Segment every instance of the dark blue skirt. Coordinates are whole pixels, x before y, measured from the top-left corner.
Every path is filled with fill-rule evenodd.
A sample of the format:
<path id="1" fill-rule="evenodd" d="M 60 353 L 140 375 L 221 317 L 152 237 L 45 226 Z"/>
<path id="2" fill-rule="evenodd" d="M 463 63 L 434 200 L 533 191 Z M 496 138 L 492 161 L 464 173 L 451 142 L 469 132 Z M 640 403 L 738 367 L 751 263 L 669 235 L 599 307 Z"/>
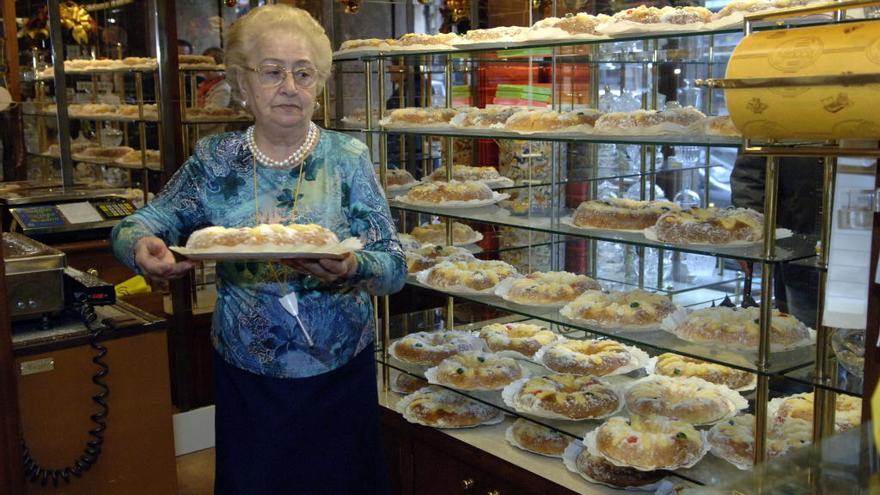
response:
<path id="1" fill-rule="evenodd" d="M 387 495 L 389 491 L 379 427 L 379 408 L 377 400 L 375 360 L 368 347 L 349 362 L 336 370 L 310 378 L 282 379 L 257 375 L 232 366 L 215 353 L 216 411 L 216 464 L 215 495 L 350 494 Z"/>

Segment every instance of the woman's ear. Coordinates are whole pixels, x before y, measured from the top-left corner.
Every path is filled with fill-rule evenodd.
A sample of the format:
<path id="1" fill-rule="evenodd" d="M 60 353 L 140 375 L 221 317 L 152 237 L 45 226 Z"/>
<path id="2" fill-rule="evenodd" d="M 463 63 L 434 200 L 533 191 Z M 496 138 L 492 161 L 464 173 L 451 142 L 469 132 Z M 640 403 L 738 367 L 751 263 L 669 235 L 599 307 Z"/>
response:
<path id="1" fill-rule="evenodd" d="M 240 95 L 243 101 L 247 101 L 250 97 L 249 92 L 249 88 L 247 85 L 246 72 L 239 70 L 236 73 L 236 80 Z"/>

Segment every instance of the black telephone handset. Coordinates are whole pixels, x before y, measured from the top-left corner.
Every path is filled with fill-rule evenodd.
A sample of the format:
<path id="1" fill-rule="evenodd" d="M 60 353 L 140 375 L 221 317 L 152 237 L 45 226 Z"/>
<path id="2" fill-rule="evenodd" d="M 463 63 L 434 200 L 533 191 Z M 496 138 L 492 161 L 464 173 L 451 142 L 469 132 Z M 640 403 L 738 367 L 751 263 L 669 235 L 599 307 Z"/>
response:
<path id="1" fill-rule="evenodd" d="M 66 300 L 72 301 L 72 309 L 77 312 L 89 332 L 90 345 L 97 351 L 92 360 L 99 368 L 92 377 L 92 382 L 102 389 L 91 398 L 99 406 L 97 411 L 89 417 L 96 426 L 88 432 L 91 438 L 87 440 L 83 453 L 70 465 L 59 469 L 47 468 L 40 465 L 33 459 L 23 437 L 21 439 L 25 476 L 30 482 L 39 483 L 44 486 L 50 481 L 57 487 L 59 479 L 70 483 L 71 475 L 80 477 L 96 463 L 100 456 L 107 426 L 106 421 L 109 411 L 107 400 L 110 391 L 104 379 L 109 372 L 109 367 L 103 360 L 107 353 L 107 348 L 98 343 L 98 338 L 103 331 L 103 327 L 94 325 L 98 318 L 93 304 L 112 304 L 115 300 L 115 293 L 112 298 L 107 295 L 106 286 L 109 285 L 90 275 L 68 267 L 65 271 L 65 280 Z M 105 321 L 105 325 L 111 325 Z"/>

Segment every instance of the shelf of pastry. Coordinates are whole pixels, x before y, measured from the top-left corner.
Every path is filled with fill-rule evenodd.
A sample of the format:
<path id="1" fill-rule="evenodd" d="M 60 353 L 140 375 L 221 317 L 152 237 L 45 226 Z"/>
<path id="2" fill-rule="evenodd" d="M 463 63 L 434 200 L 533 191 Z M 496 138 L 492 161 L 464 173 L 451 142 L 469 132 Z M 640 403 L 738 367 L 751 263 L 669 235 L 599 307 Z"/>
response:
<path id="1" fill-rule="evenodd" d="M 496 205 L 490 205 L 473 208 L 444 208 L 440 205 L 420 206 L 404 203 L 398 198 L 389 198 L 389 205 L 393 208 L 409 212 L 436 215 L 457 220 L 486 223 L 520 228 L 578 238 L 594 239 L 630 245 L 662 248 L 674 251 L 721 257 L 732 259 L 761 262 L 765 260 L 761 242 L 738 245 L 724 245 L 670 244 L 649 239 L 641 231 L 620 231 L 593 229 L 583 229 L 567 225 L 561 219 L 571 216 L 572 210 L 561 209 L 556 216 L 523 216 L 513 215 L 510 210 Z M 776 241 L 775 257 L 766 261 L 773 263 L 779 263 L 814 257 L 816 238 L 795 234 Z"/>
<path id="2" fill-rule="evenodd" d="M 137 159 L 129 156 L 107 157 L 93 156 L 73 153 L 70 158 L 75 162 L 134 170 L 139 170 L 146 169 L 150 171 L 160 171 L 161 167 L 158 158 L 151 154 L 145 164 L 142 160 L 141 162 L 140 153 L 133 149 L 131 153 L 137 153 Z M 59 155 L 50 153 L 34 153 L 30 155 L 55 160 L 59 160 Z M 152 150 L 150 151 L 154 153 L 159 153 Z"/>
<path id="3" fill-rule="evenodd" d="M 834 371 L 832 377 L 828 382 L 817 380 L 814 373 L 814 365 L 812 364 L 795 369 L 785 373 L 786 378 L 808 385 L 833 391 L 837 393 L 858 397 L 862 397 L 864 392 L 862 377 L 854 374 L 845 369 L 843 365 L 835 358 Z M 859 369 L 864 369 L 863 361 Z"/>
<path id="4" fill-rule="evenodd" d="M 443 385 L 438 385 L 483 404 L 490 406 L 516 418 L 523 418 L 561 434 L 573 441 L 579 441 L 589 432 L 600 426 L 609 415 L 627 415 L 627 409 L 623 405 L 623 389 L 645 374 L 641 372 L 632 372 L 627 374 L 603 377 L 599 380 L 614 389 L 619 401 L 621 410 L 607 412 L 596 419 L 587 419 L 577 420 L 546 417 L 547 413 L 527 412 L 511 404 L 510 399 L 505 400 L 500 390 L 480 391 L 459 389 Z M 702 485 L 715 485 L 738 472 L 737 468 L 725 461 L 707 453 L 694 467 L 671 471 L 673 476 Z M 411 377 L 425 382 L 429 366 L 407 363 L 390 355 L 386 358 L 380 351 L 377 355 L 377 361 L 390 369 L 390 385 L 392 390 L 400 390 L 399 376 Z M 538 364 L 518 358 L 515 362 L 526 370 L 527 375 L 532 378 L 550 375 L 551 371 Z M 485 325 L 497 321 L 490 321 L 456 327 L 457 331 L 476 332 Z M 505 319 L 504 323 L 525 323 L 542 325 L 542 321 Z M 398 334 L 400 321 L 396 318 L 391 320 L 392 334 Z M 698 429 L 708 429 L 710 426 L 703 426 Z"/>
<path id="5" fill-rule="evenodd" d="M 95 121 L 116 122 L 139 122 L 154 123 L 158 122 L 158 117 L 155 113 L 151 115 L 147 114 L 143 120 L 136 115 L 121 115 L 108 113 L 106 114 L 74 114 L 68 113 L 68 117 L 73 120 Z M 43 112 L 37 111 L 33 112 L 22 113 L 26 116 L 57 118 L 56 112 Z"/>
<path id="6" fill-rule="evenodd" d="M 419 281 L 413 276 L 408 276 L 407 284 L 453 296 L 457 299 L 490 307 L 501 312 L 514 314 L 582 332 L 584 337 L 591 336 L 607 337 L 627 345 L 634 345 L 653 355 L 665 352 L 670 352 L 718 364 L 745 371 L 756 373 L 757 352 L 753 350 L 731 350 L 732 345 L 721 346 L 720 341 L 703 344 L 686 341 L 669 332 L 658 328 L 654 330 L 627 331 L 598 327 L 594 324 L 566 317 L 561 314 L 559 308 L 528 306 L 507 301 L 493 294 L 478 294 L 441 291 Z M 771 375 L 780 375 L 813 363 L 815 356 L 815 344 L 808 344 L 790 350 L 770 353 L 770 366 L 765 373 Z M 687 304 L 693 300 L 687 293 L 673 295 L 671 299 L 674 304 Z"/>
<path id="7" fill-rule="evenodd" d="M 528 41 L 488 41 L 483 43 L 459 44 L 454 46 L 444 45 L 407 47 L 376 49 L 365 48 L 334 52 L 333 58 L 334 62 L 364 60 L 376 60 L 393 58 L 403 56 L 450 56 L 455 57 L 502 50 L 526 50 L 597 45 L 612 43 L 659 40 L 673 38 L 704 37 L 742 33 L 741 24 L 733 27 L 708 31 L 703 30 L 697 31 L 661 31 L 625 34 L 612 37 L 575 38 L 570 36 L 558 39 L 540 39 Z"/>
<path id="8" fill-rule="evenodd" d="M 689 134 L 671 135 L 622 135 L 600 134 L 581 132 L 552 132 L 520 133 L 509 131 L 499 131 L 484 129 L 458 129 L 450 127 L 403 127 L 363 130 L 370 134 L 407 135 L 427 135 L 441 137 L 487 139 L 503 139 L 579 143 L 678 146 L 698 146 L 734 148 L 742 147 L 742 139 L 735 137 L 711 136 Z"/>

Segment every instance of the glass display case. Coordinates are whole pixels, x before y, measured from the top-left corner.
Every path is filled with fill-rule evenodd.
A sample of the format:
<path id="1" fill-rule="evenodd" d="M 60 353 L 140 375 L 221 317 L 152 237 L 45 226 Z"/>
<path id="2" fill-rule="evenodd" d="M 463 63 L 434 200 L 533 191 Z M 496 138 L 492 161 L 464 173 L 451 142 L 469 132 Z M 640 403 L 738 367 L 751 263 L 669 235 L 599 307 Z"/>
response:
<path id="1" fill-rule="evenodd" d="M 673 132 L 640 133 L 629 129 L 601 133 L 591 129 L 513 131 L 503 124 L 478 128 L 455 124 L 465 110 L 454 111 L 452 121 L 401 124 L 388 117 L 395 108 L 539 107 L 560 112 L 599 110 L 606 113 L 675 109 L 691 106 L 709 117 L 726 114 L 724 92 L 700 82 L 723 77 L 733 50 L 743 38 L 741 26 L 707 31 L 638 33 L 610 38 L 486 42 L 438 48 L 336 52 L 335 65 L 353 83 L 359 68 L 363 93 L 342 111 L 332 128 L 349 132 L 358 119 L 402 234 L 420 225 L 439 223 L 447 245 L 459 243 L 453 225 L 470 225 L 482 241 L 465 247 L 480 259 L 508 261 L 522 274 L 540 271 L 567 271 L 592 277 L 606 290 L 644 289 L 664 295 L 678 307 L 693 310 L 721 305 L 755 306 L 758 343 L 745 350 L 711 341 L 696 344 L 664 330 L 632 331 L 568 317 L 558 308 L 514 303 L 492 291 L 440 290 L 412 272 L 407 283 L 420 294 L 438 294 L 447 301 L 428 324 L 420 317 L 419 326 L 388 317 L 389 300 L 377 302 L 384 326 L 380 329 L 378 359 L 385 371 L 386 386 L 398 372 L 425 380 L 427 367 L 404 362 L 388 352 L 390 343 L 412 332 L 450 329 L 477 332 L 490 321 L 537 323 L 570 340 L 609 339 L 640 348 L 652 356 L 671 353 L 756 374 L 756 387 L 742 392 L 759 427 L 753 429 L 754 460 L 764 461 L 768 442 L 763 428 L 773 422 L 770 399 L 808 391 L 815 392 L 815 438 L 833 434 L 835 393 L 860 398 L 862 391 L 856 380 L 836 380 L 829 329 L 817 324 L 816 309 L 803 323 L 818 330 L 818 341 L 797 348 L 771 349 L 769 338 L 774 304 L 773 277 L 784 266 L 798 265 L 823 275 L 827 260 L 819 246 L 828 247 L 829 218 L 817 233 L 777 233 L 777 161 L 768 159 L 762 241 L 734 245 L 680 244 L 661 241 L 642 232 L 578 228 L 571 217 L 582 201 L 619 197 L 636 200 L 668 199 L 681 208 L 730 206 L 733 161 L 744 151 L 743 138 L 695 128 Z M 493 188 L 498 201 L 476 207 L 420 203 L 408 199 L 407 189 L 392 181 L 404 170 L 417 181 L 444 174 L 451 181 L 453 165 L 492 166 L 511 181 Z M 464 395 L 578 440 L 603 420 L 574 421 L 545 418 L 517 410 L 496 391 L 457 391 Z M 736 478 L 740 470 L 710 453 L 692 467 L 672 471 L 672 478 L 711 487 Z M 810 200 L 827 205 L 833 194 L 834 152 L 826 151 L 823 193 Z M 551 373 L 532 359 L 519 361 L 532 377 Z M 801 148 L 786 147 L 784 153 L 796 156 Z M 335 92 L 339 96 L 353 93 L 350 87 Z M 764 22 L 759 29 L 777 27 Z"/>

